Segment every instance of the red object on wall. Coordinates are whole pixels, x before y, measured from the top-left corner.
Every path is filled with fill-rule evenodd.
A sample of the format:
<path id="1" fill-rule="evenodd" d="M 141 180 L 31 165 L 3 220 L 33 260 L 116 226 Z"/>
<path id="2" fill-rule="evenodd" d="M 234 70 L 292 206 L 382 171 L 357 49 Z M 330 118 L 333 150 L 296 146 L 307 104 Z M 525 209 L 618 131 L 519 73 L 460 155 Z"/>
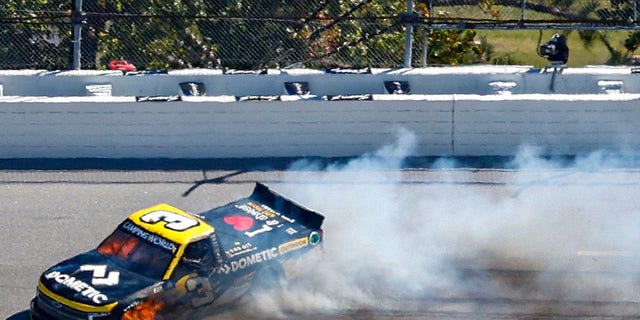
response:
<path id="1" fill-rule="evenodd" d="M 109 64 L 109 68 L 112 70 L 132 71 L 136 71 L 136 69 L 135 65 L 134 65 L 129 62 L 125 60 L 110 60 Z"/>

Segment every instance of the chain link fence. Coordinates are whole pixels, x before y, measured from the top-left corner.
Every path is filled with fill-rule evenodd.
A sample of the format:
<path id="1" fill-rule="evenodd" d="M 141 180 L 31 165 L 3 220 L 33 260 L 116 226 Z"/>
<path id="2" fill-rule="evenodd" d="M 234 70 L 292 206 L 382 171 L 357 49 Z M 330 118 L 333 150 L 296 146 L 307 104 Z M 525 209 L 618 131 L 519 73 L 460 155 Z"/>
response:
<path id="1" fill-rule="evenodd" d="M 393 0 L 220 0 L 3 0 L 4 4 L 0 9 L 0 69 L 36 68 L 54 70 L 75 68 L 90 69 L 108 69 L 111 59 L 125 59 L 140 69 L 216 68 L 251 70 L 274 67 L 281 68 L 294 66 L 334 68 L 393 67 L 424 64 L 428 60 L 446 64 L 442 57 L 456 55 L 458 42 L 472 43 L 461 63 L 483 62 L 475 47 L 477 41 L 470 30 L 487 29 L 629 30 L 634 32 L 638 29 L 637 0 L 418 0 L 412 2 Z"/>

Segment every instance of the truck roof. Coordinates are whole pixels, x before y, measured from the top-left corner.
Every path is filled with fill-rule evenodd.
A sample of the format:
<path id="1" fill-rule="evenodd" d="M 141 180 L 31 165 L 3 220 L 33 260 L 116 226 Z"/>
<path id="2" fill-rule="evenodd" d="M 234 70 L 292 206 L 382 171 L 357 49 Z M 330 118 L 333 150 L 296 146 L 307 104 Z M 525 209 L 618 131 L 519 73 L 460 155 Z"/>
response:
<path id="1" fill-rule="evenodd" d="M 137 211 L 130 215 L 129 218 L 135 225 L 147 231 L 161 236 L 178 244 L 184 244 L 192 242 L 208 236 L 215 231 L 212 226 L 199 218 L 182 210 L 165 203 L 163 203 Z"/>

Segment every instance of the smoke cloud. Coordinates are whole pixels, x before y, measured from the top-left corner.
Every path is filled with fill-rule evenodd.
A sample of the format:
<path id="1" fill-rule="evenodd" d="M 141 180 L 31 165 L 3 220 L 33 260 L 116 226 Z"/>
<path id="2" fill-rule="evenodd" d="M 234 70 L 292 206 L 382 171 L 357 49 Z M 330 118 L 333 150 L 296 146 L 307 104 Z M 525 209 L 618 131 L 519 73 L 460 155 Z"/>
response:
<path id="1" fill-rule="evenodd" d="M 638 301 L 638 290 L 631 275 L 638 270 L 638 247 L 640 235 L 640 201 L 635 196 L 640 189 L 640 173 L 632 167 L 637 162 L 632 155 L 596 152 L 569 160 L 541 157 L 539 149 L 525 146 L 503 169 L 452 168 L 456 164 L 450 160 L 434 161 L 432 168 L 421 170 L 403 170 L 403 163 L 415 150 L 416 138 L 410 131 L 400 129 L 395 143 L 345 163 L 325 165 L 310 161 L 299 161 L 291 166 L 277 190 L 326 215 L 323 257 L 311 266 L 313 270 L 292 284 L 277 298 L 260 297 L 261 308 L 276 312 L 329 312 L 333 310 L 394 309 L 411 298 L 436 297 L 448 298 L 457 297 L 559 300 Z M 517 280 L 503 275 L 505 270 L 514 270 L 520 275 Z"/>

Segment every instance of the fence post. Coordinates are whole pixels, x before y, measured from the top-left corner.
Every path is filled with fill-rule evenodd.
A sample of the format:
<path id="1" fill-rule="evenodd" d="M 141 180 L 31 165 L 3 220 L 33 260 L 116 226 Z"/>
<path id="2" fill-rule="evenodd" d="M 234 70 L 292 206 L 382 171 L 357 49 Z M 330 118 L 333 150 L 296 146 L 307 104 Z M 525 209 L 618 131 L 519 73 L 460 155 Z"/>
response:
<path id="1" fill-rule="evenodd" d="M 74 10 L 72 13 L 73 36 L 73 51 L 72 70 L 81 70 L 81 44 L 82 36 L 81 38 L 82 27 L 83 21 L 81 16 L 82 14 L 82 0 L 74 0 Z"/>
<path id="2" fill-rule="evenodd" d="M 406 27 L 405 42 L 404 62 L 403 64 L 405 68 L 410 68 L 412 64 L 411 60 L 412 58 L 412 44 L 413 22 L 411 18 L 405 24 Z M 414 6 L 413 0 L 407 0 L 407 16 L 410 17 L 413 15 L 413 4 Z"/>
<path id="3" fill-rule="evenodd" d="M 429 32 L 430 32 L 433 21 L 433 1 L 428 0 L 428 13 L 429 17 L 428 22 L 427 24 L 424 24 L 423 47 L 422 62 L 421 60 L 422 67 L 427 67 L 428 65 L 428 46 Z"/>
<path id="4" fill-rule="evenodd" d="M 421 66 L 423 67 L 427 67 L 428 65 L 428 41 L 429 31 L 430 29 L 426 26 L 424 26 L 423 43 L 423 50 L 421 62 Z"/>

